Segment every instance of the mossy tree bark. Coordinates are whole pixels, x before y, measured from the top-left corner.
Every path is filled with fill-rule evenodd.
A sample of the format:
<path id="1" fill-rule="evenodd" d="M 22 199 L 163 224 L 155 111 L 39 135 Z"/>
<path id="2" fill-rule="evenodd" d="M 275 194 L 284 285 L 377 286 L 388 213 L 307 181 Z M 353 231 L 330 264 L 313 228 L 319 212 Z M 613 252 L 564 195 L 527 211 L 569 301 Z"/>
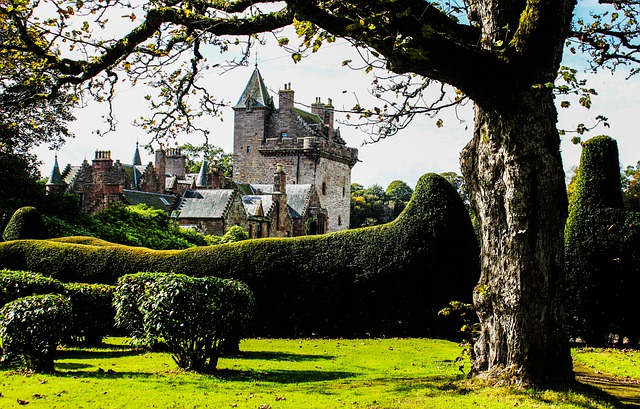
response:
<path id="1" fill-rule="evenodd" d="M 482 240 L 481 277 L 474 293 L 474 301 L 482 327 L 473 355 L 473 371 L 486 377 L 521 384 L 544 384 L 573 378 L 572 365 L 564 329 L 562 304 L 563 264 L 563 229 L 566 216 L 567 202 L 559 145 L 559 137 L 555 125 L 556 112 L 550 92 L 537 90 L 522 94 L 506 108 L 499 110 L 476 107 L 476 122 L 473 139 L 462 152 L 461 162 L 474 205 L 481 222 Z"/>

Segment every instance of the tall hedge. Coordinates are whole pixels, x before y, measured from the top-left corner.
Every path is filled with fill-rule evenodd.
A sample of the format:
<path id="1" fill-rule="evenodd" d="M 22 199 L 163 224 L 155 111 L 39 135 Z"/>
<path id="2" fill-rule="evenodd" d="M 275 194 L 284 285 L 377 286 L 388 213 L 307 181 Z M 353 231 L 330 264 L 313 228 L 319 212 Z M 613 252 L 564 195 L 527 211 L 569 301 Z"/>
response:
<path id="1" fill-rule="evenodd" d="M 593 345 L 605 345 L 615 338 L 620 341 L 627 336 L 635 344 L 640 333 L 640 321 L 637 317 L 640 304 L 637 292 L 640 287 L 640 214 L 623 210 L 617 145 L 614 139 L 604 136 L 599 136 L 584 143 L 574 197 L 565 231 L 568 321 L 570 334 L 580 338 Z"/>
<path id="2" fill-rule="evenodd" d="M 49 236 L 41 215 L 35 207 L 27 206 L 19 208 L 15 211 L 4 230 L 2 238 L 6 241 L 24 239 L 43 239 Z"/>
<path id="3" fill-rule="evenodd" d="M 405 336 L 452 335 L 448 328 L 444 328 L 436 313 L 452 300 L 471 301 L 472 290 L 479 276 L 479 249 L 469 217 L 458 194 L 446 180 L 435 174 L 427 174 L 420 179 L 411 201 L 396 221 L 384 225 L 310 237 L 263 239 L 176 251 L 158 251 L 122 246 L 95 246 L 46 241 L 18 241 L 0 244 L 0 266 L 38 271 L 66 281 L 114 284 L 121 275 L 147 271 L 163 271 L 199 276 L 212 276 L 237 279 L 247 284 L 255 294 L 257 308 L 253 331 L 254 335 L 273 336 L 301 336 L 313 334 L 339 336 L 394 335 Z"/>

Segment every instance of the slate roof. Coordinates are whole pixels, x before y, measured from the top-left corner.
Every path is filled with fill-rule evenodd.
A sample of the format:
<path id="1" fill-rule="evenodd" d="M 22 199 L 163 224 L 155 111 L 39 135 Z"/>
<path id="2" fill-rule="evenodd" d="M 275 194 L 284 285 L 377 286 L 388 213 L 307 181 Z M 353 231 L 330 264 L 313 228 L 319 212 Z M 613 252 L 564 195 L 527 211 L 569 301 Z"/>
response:
<path id="1" fill-rule="evenodd" d="M 179 212 L 178 218 L 223 218 L 226 211 L 232 200 L 235 190 L 231 189 L 204 189 L 202 190 L 187 190 L 181 198 L 176 208 Z"/>
<path id="2" fill-rule="evenodd" d="M 57 185 L 61 186 L 65 185 L 65 183 L 60 172 L 58 162 L 57 155 L 55 156 L 54 165 L 52 171 L 50 175 L 46 184 L 47 185 Z"/>
<path id="3" fill-rule="evenodd" d="M 287 204 L 289 212 L 292 218 L 301 218 L 306 212 L 311 198 L 312 188 L 311 184 L 286 184 Z M 273 185 L 265 184 L 255 184 L 251 186 L 260 193 L 265 194 L 269 194 L 273 193 Z"/>
<path id="4" fill-rule="evenodd" d="M 133 190 L 123 190 L 123 195 L 128 204 L 133 205 L 144 204 L 149 207 L 169 212 L 173 209 L 177 196 L 175 195 L 144 192 Z"/>
<path id="5" fill-rule="evenodd" d="M 247 108 L 247 101 L 250 101 L 252 107 L 266 107 L 273 108 L 273 99 L 269 94 L 268 90 L 260 73 L 256 66 L 246 86 L 237 103 L 233 108 Z"/>
<path id="6" fill-rule="evenodd" d="M 272 209 L 274 203 L 272 195 L 243 195 L 243 203 L 246 213 L 250 216 L 270 216 Z"/>

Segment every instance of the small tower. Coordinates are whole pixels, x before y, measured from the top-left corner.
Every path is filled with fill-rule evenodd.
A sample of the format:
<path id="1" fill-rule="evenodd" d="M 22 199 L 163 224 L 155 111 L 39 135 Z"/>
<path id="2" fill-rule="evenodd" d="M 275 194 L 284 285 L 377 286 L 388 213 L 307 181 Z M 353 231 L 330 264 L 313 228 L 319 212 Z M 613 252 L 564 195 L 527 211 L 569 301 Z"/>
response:
<path id="1" fill-rule="evenodd" d="M 63 179 L 59 169 L 57 154 L 56 153 L 52 171 L 49 177 L 45 187 L 47 194 L 53 193 L 57 193 L 62 191 L 66 188 L 66 184 Z"/>
<path id="2" fill-rule="evenodd" d="M 199 174 L 196 180 L 195 184 L 197 188 L 207 188 L 208 186 L 208 165 L 206 157 L 206 155 L 203 155 L 203 159 Z"/>
<path id="3" fill-rule="evenodd" d="M 267 121 L 274 109 L 273 100 L 256 65 L 254 70 L 248 82 L 237 103 L 233 108 L 234 112 L 234 143 L 233 152 L 234 168 L 233 179 L 237 181 L 255 183 L 258 179 L 258 175 L 254 172 L 256 164 L 262 160 L 258 150 L 267 138 Z"/>
<path id="4" fill-rule="evenodd" d="M 139 144 L 137 141 L 132 161 L 132 165 L 135 166 L 141 166 L 142 164 L 141 158 L 139 150 Z"/>

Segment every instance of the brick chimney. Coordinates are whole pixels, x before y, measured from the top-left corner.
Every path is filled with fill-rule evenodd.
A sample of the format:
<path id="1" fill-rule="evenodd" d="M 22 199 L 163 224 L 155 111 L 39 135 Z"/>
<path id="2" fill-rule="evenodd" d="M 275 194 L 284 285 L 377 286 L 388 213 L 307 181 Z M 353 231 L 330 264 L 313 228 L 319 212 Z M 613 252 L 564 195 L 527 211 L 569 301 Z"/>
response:
<path id="1" fill-rule="evenodd" d="M 280 163 L 278 163 L 276 172 L 274 173 L 274 177 L 273 192 L 286 193 L 286 174 L 283 169 L 283 165 Z"/>
<path id="2" fill-rule="evenodd" d="M 280 114 L 282 121 L 281 123 L 283 128 L 281 131 L 287 131 L 291 130 L 292 126 L 293 115 L 294 109 L 294 92 L 291 88 L 291 84 L 285 84 L 284 89 L 279 90 L 279 108 Z"/>
<path id="3" fill-rule="evenodd" d="M 105 172 L 109 170 L 113 167 L 113 161 L 111 158 L 111 151 L 105 151 L 95 150 L 95 157 L 92 163 L 92 168 L 94 172 Z"/>

